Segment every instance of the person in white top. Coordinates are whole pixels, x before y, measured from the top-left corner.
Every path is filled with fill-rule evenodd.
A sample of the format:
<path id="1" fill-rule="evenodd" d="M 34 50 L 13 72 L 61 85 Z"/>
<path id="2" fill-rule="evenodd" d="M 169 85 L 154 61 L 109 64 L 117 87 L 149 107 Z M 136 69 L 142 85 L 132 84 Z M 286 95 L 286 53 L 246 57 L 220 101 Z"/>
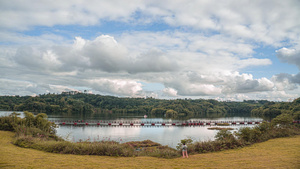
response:
<path id="1" fill-rule="evenodd" d="M 184 157 L 188 158 L 187 147 L 185 144 L 186 143 L 183 143 L 182 150 L 183 158 L 186 158 Z"/>

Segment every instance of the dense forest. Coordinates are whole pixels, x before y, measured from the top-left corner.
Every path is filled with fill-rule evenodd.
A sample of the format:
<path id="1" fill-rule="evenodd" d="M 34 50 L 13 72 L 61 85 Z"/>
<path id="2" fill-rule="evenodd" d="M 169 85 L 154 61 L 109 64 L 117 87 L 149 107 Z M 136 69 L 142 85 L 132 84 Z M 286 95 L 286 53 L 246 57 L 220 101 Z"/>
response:
<path id="1" fill-rule="evenodd" d="M 292 115 L 295 120 L 299 120 L 300 118 L 300 98 L 299 98 L 297 99 L 296 99 L 292 102 L 268 102 L 266 103 L 260 107 L 253 109 L 251 112 L 252 115 L 261 116 L 275 116 L 286 113 Z"/>
<path id="2" fill-rule="evenodd" d="M 282 113 L 289 113 L 295 115 L 300 112 L 300 97 L 291 103 L 287 102 L 272 102 L 265 100 L 249 100 L 241 102 L 220 102 L 215 100 L 193 99 L 181 99 L 171 100 L 148 98 L 123 98 L 110 96 L 106 96 L 82 93 L 66 92 L 60 94 L 43 94 L 36 97 L 26 96 L 0 96 L 0 110 L 17 111 L 29 111 L 39 113 L 56 113 L 73 115 L 71 114 L 99 114 L 103 113 L 116 114 L 120 114 L 161 115 L 168 117 L 176 117 L 207 116 L 217 115 L 220 116 L 225 116 L 229 114 L 250 114 L 262 116 L 275 116 Z"/>

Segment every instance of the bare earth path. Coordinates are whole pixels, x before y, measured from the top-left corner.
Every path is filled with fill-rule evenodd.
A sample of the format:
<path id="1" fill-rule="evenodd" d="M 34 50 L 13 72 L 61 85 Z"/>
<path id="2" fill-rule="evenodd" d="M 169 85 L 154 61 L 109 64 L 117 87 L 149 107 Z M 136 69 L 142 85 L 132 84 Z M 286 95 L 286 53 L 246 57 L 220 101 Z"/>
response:
<path id="1" fill-rule="evenodd" d="M 0 131 L 0 168 L 69 168 L 151 168 L 162 168 L 166 169 L 171 168 L 288 168 L 295 169 L 300 168 L 300 136 L 288 138 L 273 139 L 266 142 L 253 145 L 242 149 L 230 150 L 214 153 L 192 155 L 187 159 L 180 158 L 174 159 L 166 159 L 147 157 L 117 157 L 95 156 L 69 155 L 48 153 L 31 149 L 21 148 L 11 144 L 13 133 L 10 132 Z"/>

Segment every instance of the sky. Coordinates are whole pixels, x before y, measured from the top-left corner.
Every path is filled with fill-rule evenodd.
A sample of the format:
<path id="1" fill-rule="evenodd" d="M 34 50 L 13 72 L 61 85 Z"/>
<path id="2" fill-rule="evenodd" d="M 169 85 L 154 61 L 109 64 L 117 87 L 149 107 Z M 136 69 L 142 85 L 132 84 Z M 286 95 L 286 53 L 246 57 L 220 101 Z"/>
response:
<path id="1" fill-rule="evenodd" d="M 221 101 L 265 100 L 280 101 L 291 101 L 296 98 L 300 97 L 300 0 L 228 0 L 224 1 L 214 0 L 141 0 L 130 1 L 118 0 L 70 0 L 59 1 L 41 0 L 37 1 L 33 0 L 0 0 L 0 95 L 27 95 L 34 96 L 46 93 L 60 93 L 64 91 L 88 91 L 89 93 L 122 97 L 151 97 L 161 99 L 179 99 L 183 98 L 200 99 L 215 99 Z"/>

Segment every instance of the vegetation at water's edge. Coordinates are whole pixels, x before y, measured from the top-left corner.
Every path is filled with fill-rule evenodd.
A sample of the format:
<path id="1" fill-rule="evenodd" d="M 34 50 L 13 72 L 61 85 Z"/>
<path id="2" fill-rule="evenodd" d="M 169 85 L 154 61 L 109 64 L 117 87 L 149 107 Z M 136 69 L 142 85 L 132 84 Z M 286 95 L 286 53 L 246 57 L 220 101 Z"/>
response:
<path id="1" fill-rule="evenodd" d="M 223 117 L 229 114 L 239 114 L 243 113 L 257 115 L 267 115 L 276 116 L 283 113 L 288 113 L 296 117 L 295 120 L 299 119 L 300 113 L 300 97 L 291 103 L 287 102 L 272 102 L 265 100 L 251 100 L 240 102 L 226 102 L 228 101 L 221 102 L 214 100 L 194 99 L 196 100 L 188 99 L 167 100 L 150 98 L 125 98 L 79 93 L 71 93 L 65 92 L 61 94 L 44 94 L 36 97 L 26 96 L 0 96 L 0 110 L 19 111 L 29 111 L 37 113 L 56 113 L 72 115 L 75 114 L 121 114 L 125 115 L 127 114 L 154 115 L 170 117 L 189 117 L 197 115 L 198 116 L 212 117 L 216 116 L 218 117 L 223 116 Z"/>
<path id="2" fill-rule="evenodd" d="M 292 115 L 295 120 L 300 120 L 300 98 L 299 98 L 297 99 L 296 99 L 292 102 L 268 102 L 261 106 L 257 108 L 255 108 L 251 110 L 251 114 L 258 116 L 277 116 L 281 114 L 288 114 Z"/>
<path id="3" fill-rule="evenodd" d="M 31 148 L 54 153 L 72 154 L 89 155 L 114 156 L 123 156 L 127 157 L 138 156 L 147 156 L 160 157 L 171 158 L 181 156 L 176 150 L 153 142 L 149 140 L 141 142 L 130 142 L 121 144 L 117 142 L 113 141 L 106 141 L 92 142 L 86 141 L 75 143 L 63 140 L 55 135 L 55 129 L 56 125 L 46 119 L 48 115 L 41 113 L 35 116 L 32 113 L 24 111 L 25 117 L 23 118 L 18 117 L 16 112 L 11 114 L 10 116 L 0 117 L 0 130 L 13 131 L 16 133 L 16 137 L 14 143 L 16 145 L 27 148 Z"/>
<path id="4" fill-rule="evenodd" d="M 62 154 L 54 153 L 50 154 L 45 152 L 27 148 L 21 148 L 10 144 L 13 140 L 14 133 L 2 131 L 0 131 L 0 168 L 121 168 L 125 169 L 140 168 L 162 168 L 166 169 L 181 168 L 263 168 L 299 168 L 300 135 L 291 137 L 274 139 L 268 141 L 243 148 L 236 149 L 214 153 L 208 153 L 189 156 L 189 159 L 183 158 L 166 159 L 147 157 L 134 157 L 118 158 L 106 156 L 98 156 L 76 155 Z M 266 163 L 266 161 L 273 161 L 270 163 Z"/>
<path id="5" fill-rule="evenodd" d="M 265 141 L 272 138 L 291 136 L 299 134 L 299 124 L 292 124 L 293 120 L 300 120 L 300 98 L 297 99 L 290 103 L 286 102 L 253 101 L 235 102 L 219 102 L 215 100 L 205 100 L 201 99 L 191 100 L 190 99 L 164 100 L 149 98 L 145 99 L 141 98 L 121 98 L 109 96 L 93 95 L 78 93 L 73 95 L 64 93 L 59 95 L 53 94 L 41 95 L 38 97 L 33 97 L 27 96 L 23 97 L 15 96 L 0 96 L 0 109 L 4 110 L 25 111 L 25 119 L 18 118 L 16 112 L 9 116 L 0 118 L 0 130 L 7 130 L 16 132 L 16 138 L 14 144 L 23 147 L 27 147 L 54 153 L 79 154 L 115 156 L 148 156 L 170 158 L 179 157 L 181 144 L 187 142 L 189 149 L 189 153 L 201 153 L 217 151 L 242 147 L 255 143 Z M 132 142 L 121 144 L 116 142 L 110 141 L 91 142 L 87 141 L 76 143 L 67 142 L 55 135 L 55 124 L 46 120 L 47 115 L 43 113 L 50 113 L 52 112 L 65 114 L 88 114 L 107 113 L 111 114 L 120 113 L 125 115 L 129 113 L 139 114 L 160 115 L 165 115 L 168 117 L 187 117 L 195 115 L 202 115 L 207 117 L 211 117 L 215 115 L 222 116 L 227 114 L 242 113 L 251 113 L 255 115 L 279 115 L 269 123 L 265 122 L 252 128 L 241 128 L 238 132 L 232 133 L 227 130 L 221 130 L 216 136 L 216 141 L 198 142 L 193 142 L 193 140 L 187 139 L 178 144 L 178 150 L 173 149 L 150 141 L 142 142 Z M 44 112 L 35 115 L 24 110 L 36 112 Z M 219 125 L 228 125 L 225 123 Z"/>
<path id="6" fill-rule="evenodd" d="M 252 128 L 247 127 L 241 128 L 238 132 L 232 133 L 228 130 L 221 130 L 217 133 L 215 141 L 197 142 L 193 143 L 193 140 L 189 139 L 182 140 L 178 145 L 177 150 L 150 141 L 136 142 L 130 142 L 121 144 L 114 141 L 109 141 L 91 142 L 87 141 L 76 143 L 65 141 L 55 135 L 55 125 L 47 120 L 46 114 L 41 113 L 35 116 L 32 113 L 24 112 L 26 118 L 19 118 L 16 113 L 11 114 L 10 116 L 0 117 L 0 130 L 14 131 L 16 134 L 14 144 L 22 147 L 32 148 L 48 152 L 70 154 L 92 155 L 113 156 L 123 156 L 127 157 L 134 156 L 147 156 L 169 158 L 179 157 L 181 145 L 185 143 L 189 146 L 188 150 L 190 154 L 211 152 L 242 147 L 274 138 L 291 136 L 300 134 L 299 124 L 293 124 L 293 117 L 289 114 L 282 114 L 273 119 L 271 123 L 264 122 Z"/>
<path id="7" fill-rule="evenodd" d="M 188 144 L 190 153 L 201 153 L 217 151 L 242 147 L 256 143 L 263 142 L 274 138 L 287 137 L 300 134 L 299 124 L 292 125 L 293 120 L 290 115 L 286 114 L 282 114 L 273 119 L 271 123 L 267 122 L 264 122 L 252 128 L 246 127 L 239 129 L 238 132 L 233 133 L 228 130 L 220 130 L 215 137 L 216 139 L 215 141 L 197 142 Z"/>

